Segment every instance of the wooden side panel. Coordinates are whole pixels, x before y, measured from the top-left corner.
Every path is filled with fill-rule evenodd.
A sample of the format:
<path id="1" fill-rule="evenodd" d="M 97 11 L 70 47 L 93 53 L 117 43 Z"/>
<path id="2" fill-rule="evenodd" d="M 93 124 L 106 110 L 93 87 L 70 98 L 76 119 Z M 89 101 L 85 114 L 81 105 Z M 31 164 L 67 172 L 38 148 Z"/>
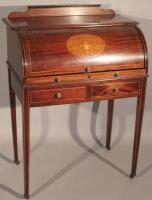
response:
<path id="1" fill-rule="evenodd" d="M 145 54 L 143 44 L 140 37 L 138 31 L 133 27 L 104 27 L 102 28 L 96 28 L 73 30 L 59 30 L 53 31 L 49 30 L 39 31 L 24 31 L 22 34 L 22 38 L 26 55 L 26 61 L 27 65 L 26 76 L 30 77 L 46 75 L 67 74 L 78 73 L 93 72 L 115 70 L 133 69 L 140 68 L 144 68 L 145 64 Z"/>
<path id="2" fill-rule="evenodd" d="M 8 53 L 7 57 L 7 61 L 9 65 L 11 65 L 14 71 L 20 80 L 24 79 L 23 78 L 23 60 L 22 49 L 20 41 L 18 34 L 14 31 L 13 31 L 8 28 L 7 29 L 7 52 L 8 50 L 7 55 Z"/>

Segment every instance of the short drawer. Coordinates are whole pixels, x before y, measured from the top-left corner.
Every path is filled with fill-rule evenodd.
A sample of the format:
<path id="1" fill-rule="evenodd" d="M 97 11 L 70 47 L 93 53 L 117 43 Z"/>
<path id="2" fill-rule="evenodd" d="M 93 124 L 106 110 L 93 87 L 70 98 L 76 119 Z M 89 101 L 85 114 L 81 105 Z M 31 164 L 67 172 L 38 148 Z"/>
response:
<path id="1" fill-rule="evenodd" d="M 78 87 L 72 87 L 66 88 L 48 89 L 40 89 L 31 91 L 31 103 L 55 103 L 59 104 L 63 102 L 64 103 L 77 100 L 84 100 L 86 97 L 86 88 L 85 86 L 82 86 Z"/>
<path id="2" fill-rule="evenodd" d="M 91 91 L 91 98 L 120 98 L 125 97 L 138 96 L 140 93 L 140 81 L 132 82 L 125 82 L 121 81 L 123 82 L 112 82 L 103 84 L 99 84 L 92 86 Z"/>

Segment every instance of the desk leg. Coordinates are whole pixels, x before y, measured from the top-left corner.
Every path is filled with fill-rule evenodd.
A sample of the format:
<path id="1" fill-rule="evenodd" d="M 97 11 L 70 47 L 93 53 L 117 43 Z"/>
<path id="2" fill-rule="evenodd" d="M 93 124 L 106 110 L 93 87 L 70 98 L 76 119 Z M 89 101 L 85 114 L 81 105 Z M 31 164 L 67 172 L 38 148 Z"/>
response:
<path id="1" fill-rule="evenodd" d="M 18 155 L 18 149 L 17 134 L 17 130 L 16 115 L 16 99 L 14 90 L 11 88 L 10 77 L 10 73 L 9 76 L 9 87 L 10 99 L 11 115 L 12 131 L 13 136 L 13 140 L 14 156 L 14 160 L 15 164 L 19 164 Z"/>
<path id="2" fill-rule="evenodd" d="M 108 105 L 107 120 L 107 130 L 106 143 L 106 147 L 109 151 L 110 150 L 111 136 L 112 127 L 113 113 L 114 104 L 114 100 L 108 100 Z"/>
<path id="3" fill-rule="evenodd" d="M 143 117 L 144 109 L 145 100 L 146 88 L 146 80 L 143 80 L 141 91 L 141 95 L 137 98 L 137 103 L 136 120 L 135 128 L 134 141 L 133 151 L 132 164 L 132 168 L 130 176 L 130 178 L 134 178 L 136 175 L 137 166 L 139 150 L 141 136 L 142 126 Z"/>
<path id="4" fill-rule="evenodd" d="M 24 196 L 27 200 L 29 197 L 29 168 L 30 146 L 30 132 L 29 128 L 30 120 L 30 112 L 29 97 L 29 93 L 28 89 L 23 89 L 23 101 L 22 105 L 23 119 L 23 147 L 24 163 Z"/>

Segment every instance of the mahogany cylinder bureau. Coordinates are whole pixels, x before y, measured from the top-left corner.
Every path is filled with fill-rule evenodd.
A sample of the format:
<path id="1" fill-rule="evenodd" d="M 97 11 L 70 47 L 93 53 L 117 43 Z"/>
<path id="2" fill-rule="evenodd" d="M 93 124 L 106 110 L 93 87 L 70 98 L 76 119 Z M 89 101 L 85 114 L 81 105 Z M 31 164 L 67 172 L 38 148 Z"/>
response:
<path id="1" fill-rule="evenodd" d="M 16 124 L 16 116 L 15 93 L 22 103 L 23 119 L 23 141 L 24 163 L 24 194 L 25 198 L 29 198 L 29 167 L 30 145 L 30 132 L 29 128 L 30 120 L 30 108 L 36 106 L 43 106 L 75 103 L 108 100 L 106 148 L 110 149 L 111 134 L 114 103 L 114 99 L 134 97 L 137 97 L 137 108 L 135 130 L 133 151 L 132 166 L 130 177 L 133 178 L 136 174 L 138 156 L 140 141 L 145 99 L 146 85 L 148 70 L 147 52 L 146 43 L 143 35 L 136 22 L 117 14 L 112 9 L 103 9 L 98 5 L 79 5 L 75 6 L 28 7 L 28 10 L 24 12 L 13 12 L 4 20 L 7 26 L 8 56 L 7 64 L 8 64 L 11 111 L 15 162 L 18 163 L 17 135 Z"/>

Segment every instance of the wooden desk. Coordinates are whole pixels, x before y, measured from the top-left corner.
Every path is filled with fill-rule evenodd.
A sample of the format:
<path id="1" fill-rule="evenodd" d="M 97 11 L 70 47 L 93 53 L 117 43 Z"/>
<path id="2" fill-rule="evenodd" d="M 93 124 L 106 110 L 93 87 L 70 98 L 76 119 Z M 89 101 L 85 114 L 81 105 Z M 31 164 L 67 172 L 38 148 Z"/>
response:
<path id="1" fill-rule="evenodd" d="M 116 14 L 113 10 L 108 9 L 104 10 L 98 5 L 87 6 L 86 4 L 79 6 L 71 6 L 33 7 L 28 7 L 28 10 L 24 12 L 13 12 L 4 20 L 7 25 L 8 55 L 8 62 L 10 95 L 14 149 L 15 162 L 18 163 L 17 137 L 16 124 L 16 116 L 15 93 L 22 103 L 23 117 L 23 141 L 24 163 L 24 180 L 25 190 L 24 192 L 25 198 L 29 198 L 29 178 L 30 134 L 29 126 L 30 122 L 30 108 L 36 106 L 43 106 L 96 101 L 103 100 L 108 100 L 107 127 L 107 135 L 106 148 L 110 149 L 111 134 L 114 102 L 114 99 L 134 97 L 137 97 L 137 109 L 132 162 L 132 167 L 130 177 L 133 178 L 136 174 L 138 156 L 144 108 L 145 97 L 148 66 L 146 42 L 137 22 Z"/>

